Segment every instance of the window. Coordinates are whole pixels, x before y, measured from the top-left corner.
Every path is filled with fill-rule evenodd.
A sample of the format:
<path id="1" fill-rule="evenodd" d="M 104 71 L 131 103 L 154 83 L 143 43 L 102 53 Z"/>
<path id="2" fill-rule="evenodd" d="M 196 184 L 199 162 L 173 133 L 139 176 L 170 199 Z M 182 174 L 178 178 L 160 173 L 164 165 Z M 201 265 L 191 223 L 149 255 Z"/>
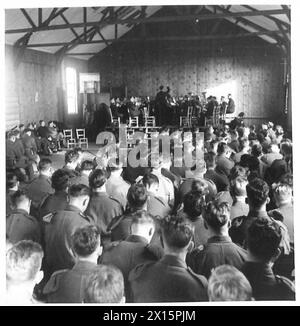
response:
<path id="1" fill-rule="evenodd" d="M 77 76 L 76 71 L 74 68 L 68 67 L 66 69 L 66 79 L 67 99 L 67 106 L 68 114 L 76 114 L 78 113 L 77 96 Z"/>

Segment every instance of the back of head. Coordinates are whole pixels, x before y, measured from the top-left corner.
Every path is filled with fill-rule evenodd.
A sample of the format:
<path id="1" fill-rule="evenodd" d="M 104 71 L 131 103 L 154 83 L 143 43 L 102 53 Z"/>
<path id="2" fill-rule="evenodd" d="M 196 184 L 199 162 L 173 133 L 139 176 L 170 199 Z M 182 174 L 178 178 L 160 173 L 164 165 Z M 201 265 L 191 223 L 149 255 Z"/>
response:
<path id="1" fill-rule="evenodd" d="M 264 204 L 265 204 L 268 198 L 269 194 L 269 187 L 267 183 L 263 180 L 259 178 L 254 178 L 254 179 L 250 181 L 246 187 L 247 195 L 249 202 L 249 204 L 257 208 L 259 208 Z"/>
<path id="2" fill-rule="evenodd" d="M 214 152 L 210 151 L 210 152 L 204 154 L 204 158 L 206 163 L 206 167 L 209 168 L 213 168 L 215 167 L 216 159 L 216 154 Z"/>
<path id="3" fill-rule="evenodd" d="M 276 256 L 278 252 L 279 247 L 282 237 L 281 230 L 279 224 L 275 221 L 265 218 L 257 218 L 251 224 L 247 231 L 247 243 L 248 249 L 251 253 L 253 255 L 263 261 L 270 261 L 272 257 Z"/>
<path id="4" fill-rule="evenodd" d="M 73 249 L 78 256 L 83 257 L 87 257 L 91 255 L 99 248 L 101 240 L 100 237 L 100 230 L 97 226 L 93 225 L 90 225 L 83 227 L 76 230 L 72 236 L 72 241 Z"/>
<path id="5" fill-rule="evenodd" d="M 241 156 L 240 164 L 241 166 L 250 169 L 248 170 L 252 172 L 255 171 L 259 171 L 259 161 L 257 157 L 247 154 L 245 154 Z"/>
<path id="6" fill-rule="evenodd" d="M 100 188 L 107 182 L 107 178 L 108 176 L 106 170 L 102 169 L 95 169 L 89 176 L 89 185 L 91 189 L 96 189 Z"/>
<path id="7" fill-rule="evenodd" d="M 148 174 L 145 174 L 142 180 L 143 185 L 146 187 L 151 187 L 153 185 L 157 185 L 159 184 L 159 180 L 157 176 L 151 173 L 146 173 Z"/>
<path id="8" fill-rule="evenodd" d="M 251 154 L 256 157 L 260 157 L 261 156 L 263 152 L 261 144 L 254 144 L 252 147 Z"/>
<path id="9" fill-rule="evenodd" d="M 84 296 L 84 303 L 121 303 L 123 299 L 124 295 L 124 281 L 123 276 L 120 270 L 114 266 L 106 265 L 98 265 L 94 271 L 87 277 L 86 286 Z"/>
<path id="10" fill-rule="evenodd" d="M 233 266 L 229 265 L 222 265 L 215 268 L 212 272 L 210 277 L 208 281 L 208 295 L 210 301 L 248 301 L 252 300 L 252 290 L 251 286 L 249 282 L 243 273 Z"/>
<path id="11" fill-rule="evenodd" d="M 141 235 L 145 232 L 149 231 L 152 227 L 153 231 L 155 228 L 155 223 L 151 215 L 149 214 L 145 211 L 140 211 L 133 213 L 131 216 L 132 220 L 131 221 L 131 234 L 140 235 Z"/>
<path id="12" fill-rule="evenodd" d="M 94 168 L 94 163 L 92 161 L 86 160 L 82 162 L 81 167 L 81 171 L 92 171 Z"/>
<path id="13" fill-rule="evenodd" d="M 70 175 L 68 171 L 62 169 L 58 169 L 52 174 L 51 181 L 52 188 L 56 191 L 66 191 L 70 184 Z"/>
<path id="14" fill-rule="evenodd" d="M 147 199 L 147 192 L 145 186 L 142 184 L 133 184 L 129 189 L 127 195 L 127 200 L 130 207 L 134 209 L 139 209 L 143 208 L 146 203 Z"/>
<path id="15" fill-rule="evenodd" d="M 182 250 L 188 247 L 192 239 L 194 234 L 194 230 L 192 225 L 182 216 L 177 215 L 169 216 L 162 220 L 162 232 L 164 243 L 170 248 L 176 250 Z"/>
<path id="16" fill-rule="evenodd" d="M 291 203 L 292 197 L 292 187 L 287 183 L 279 182 L 279 183 L 272 185 L 272 189 L 275 199 L 275 200 L 278 205 L 287 203 Z"/>
<path id="17" fill-rule="evenodd" d="M 13 194 L 11 198 L 12 198 L 12 204 L 17 208 L 24 205 L 24 204 L 29 202 L 30 199 L 29 198 L 25 190 L 18 189 L 14 194 Z"/>
<path id="18" fill-rule="evenodd" d="M 227 144 L 223 142 L 220 142 L 218 145 L 217 151 L 218 155 L 225 154 L 227 151 L 228 153 L 229 148 Z"/>
<path id="19" fill-rule="evenodd" d="M 183 199 L 184 206 L 183 210 L 187 215 L 189 219 L 193 222 L 197 220 L 201 215 L 203 209 L 205 205 L 205 197 L 206 193 L 204 190 L 203 192 L 199 191 L 194 191 L 192 190 L 184 196 L 184 201 Z"/>
<path id="20" fill-rule="evenodd" d="M 40 245 L 30 240 L 22 240 L 14 245 L 7 251 L 6 256 L 6 278 L 8 282 L 16 284 L 21 284 L 26 282 L 30 282 L 34 280 L 41 267 L 43 255 L 43 251 Z"/>
<path id="21" fill-rule="evenodd" d="M 12 189 L 13 188 L 17 186 L 18 182 L 18 178 L 16 174 L 17 173 L 12 172 L 8 172 L 6 175 L 6 190 Z"/>
<path id="22" fill-rule="evenodd" d="M 227 225 L 230 220 L 230 207 L 228 203 L 226 202 L 222 202 L 220 203 L 216 201 L 211 201 L 213 202 L 209 202 L 205 208 L 204 215 L 203 217 L 208 226 L 212 228 L 213 230 L 218 231 L 223 227 Z"/>
<path id="23" fill-rule="evenodd" d="M 46 158 L 42 158 L 39 163 L 38 168 L 40 172 L 43 172 L 48 170 L 52 165 L 52 161 L 50 159 Z"/>
<path id="24" fill-rule="evenodd" d="M 90 195 L 90 190 L 86 185 L 82 184 L 73 184 L 75 185 L 71 185 L 69 189 L 69 195 L 70 199 L 74 198 L 85 197 L 89 197 Z"/>
<path id="25" fill-rule="evenodd" d="M 230 191 L 231 193 L 234 197 L 241 196 L 245 196 L 247 195 L 246 188 L 248 181 L 246 177 L 238 176 L 238 177 L 231 181 L 230 187 Z"/>
<path id="26" fill-rule="evenodd" d="M 230 172 L 229 179 L 230 183 L 239 176 L 246 178 L 247 178 L 247 170 L 243 167 L 239 165 L 235 165 L 231 170 Z"/>
<path id="27" fill-rule="evenodd" d="M 65 162 L 66 164 L 70 163 L 74 163 L 78 161 L 79 157 L 79 156 L 78 152 L 74 150 L 69 150 L 71 151 L 66 152 L 65 157 Z"/>

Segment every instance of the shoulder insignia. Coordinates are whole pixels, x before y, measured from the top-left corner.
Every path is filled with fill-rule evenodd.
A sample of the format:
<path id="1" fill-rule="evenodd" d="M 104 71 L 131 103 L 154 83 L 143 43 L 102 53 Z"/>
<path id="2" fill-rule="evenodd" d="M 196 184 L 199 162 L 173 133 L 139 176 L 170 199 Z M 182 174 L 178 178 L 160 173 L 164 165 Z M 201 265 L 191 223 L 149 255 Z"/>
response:
<path id="1" fill-rule="evenodd" d="M 50 213 L 49 213 L 46 215 L 42 217 L 43 222 L 47 223 L 51 223 L 51 221 L 56 212 L 52 212 Z"/>

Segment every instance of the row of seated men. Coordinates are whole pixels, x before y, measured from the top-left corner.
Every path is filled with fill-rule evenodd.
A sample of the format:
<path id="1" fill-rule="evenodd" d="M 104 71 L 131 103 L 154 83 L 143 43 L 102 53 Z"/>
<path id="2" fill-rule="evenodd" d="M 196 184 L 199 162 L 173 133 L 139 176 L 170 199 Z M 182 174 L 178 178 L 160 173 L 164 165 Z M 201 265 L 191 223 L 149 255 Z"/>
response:
<path id="1" fill-rule="evenodd" d="M 48 302 L 84 302 L 84 290 L 87 276 L 96 265 L 113 265 L 121 271 L 124 281 L 126 302 L 207 301 L 207 281 L 216 267 L 224 264 L 232 266 L 243 272 L 251 286 L 251 296 L 256 300 L 294 300 L 293 277 L 294 270 L 293 251 L 293 210 L 292 189 L 291 142 L 283 138 L 282 129 L 269 125 L 256 132 L 256 139 L 252 139 L 245 128 L 234 131 L 243 137 L 229 138 L 234 130 L 207 130 L 205 137 L 206 156 L 205 161 L 193 168 L 167 166 L 163 161 L 155 168 L 146 171 L 124 168 L 120 165 L 94 168 L 93 162 L 83 161 L 80 165 L 78 153 L 71 151 L 66 154 L 66 165 L 52 174 L 51 160 L 45 159 L 39 163 L 40 176 L 27 187 L 26 191 L 20 190 L 16 176 L 12 173 L 7 177 L 8 199 L 12 210 L 7 217 L 7 239 L 12 244 L 28 239 L 40 243 L 44 252 L 43 267 L 44 277 L 35 292 L 39 299 Z M 79 249 L 74 239 L 76 231 L 96 225 L 100 237 L 94 236 L 102 247 L 91 245 L 92 235 L 81 235 Z M 240 156 L 247 138 L 251 148 Z M 237 141 L 240 145 L 238 152 L 231 149 Z M 262 179 L 272 171 L 267 182 Z M 80 175 L 76 170 L 79 163 L 81 168 Z M 130 179 L 128 175 L 132 177 L 131 185 L 125 181 Z"/>

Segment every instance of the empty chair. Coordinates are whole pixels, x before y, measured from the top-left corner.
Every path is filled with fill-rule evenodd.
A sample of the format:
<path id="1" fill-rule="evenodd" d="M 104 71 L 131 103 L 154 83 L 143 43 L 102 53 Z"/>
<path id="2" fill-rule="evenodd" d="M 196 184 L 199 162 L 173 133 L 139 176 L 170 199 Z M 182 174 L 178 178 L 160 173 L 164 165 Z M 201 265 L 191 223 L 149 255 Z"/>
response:
<path id="1" fill-rule="evenodd" d="M 66 129 L 64 130 L 63 131 L 64 138 L 66 141 L 67 147 L 68 149 L 74 147 L 76 147 L 77 144 L 75 138 L 73 138 L 73 130 L 71 129 Z"/>
<path id="2" fill-rule="evenodd" d="M 85 129 L 76 129 L 76 136 L 79 148 L 80 147 L 83 145 L 86 145 L 86 148 L 88 148 L 88 140 L 85 135 Z"/>
<path id="3" fill-rule="evenodd" d="M 138 121 L 138 117 L 134 117 L 134 118 L 129 117 L 129 127 L 138 127 L 139 125 Z"/>
<path id="4" fill-rule="evenodd" d="M 155 127 L 155 117 L 153 116 L 149 116 L 145 118 L 145 127 Z"/>
<path id="5" fill-rule="evenodd" d="M 191 119 L 190 117 L 180 116 L 180 127 L 191 127 Z"/>

